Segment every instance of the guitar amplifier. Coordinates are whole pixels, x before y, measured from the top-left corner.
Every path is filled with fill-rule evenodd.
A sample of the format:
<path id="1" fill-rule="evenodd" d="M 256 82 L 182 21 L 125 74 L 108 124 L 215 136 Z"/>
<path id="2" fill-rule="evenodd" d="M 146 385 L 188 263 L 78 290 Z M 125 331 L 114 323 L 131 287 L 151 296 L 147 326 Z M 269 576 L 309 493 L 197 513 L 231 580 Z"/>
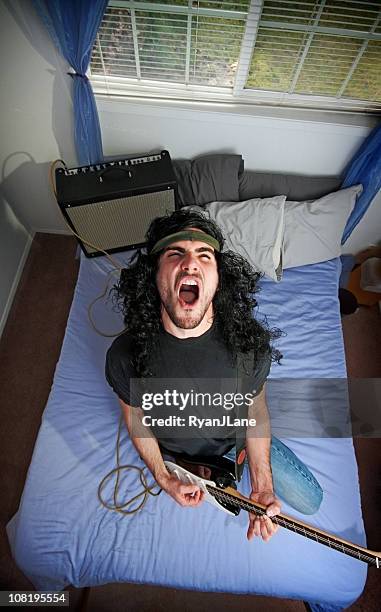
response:
<path id="1" fill-rule="evenodd" d="M 118 160 L 100 164 L 68 169 L 58 168 L 55 172 L 57 200 L 61 210 L 69 225 L 79 237 L 80 246 L 87 257 L 94 257 L 102 255 L 101 249 L 111 253 L 145 246 L 145 234 L 151 221 L 155 218 L 172 212 L 178 208 L 177 185 L 170 156 L 167 150 L 157 154 Z"/>

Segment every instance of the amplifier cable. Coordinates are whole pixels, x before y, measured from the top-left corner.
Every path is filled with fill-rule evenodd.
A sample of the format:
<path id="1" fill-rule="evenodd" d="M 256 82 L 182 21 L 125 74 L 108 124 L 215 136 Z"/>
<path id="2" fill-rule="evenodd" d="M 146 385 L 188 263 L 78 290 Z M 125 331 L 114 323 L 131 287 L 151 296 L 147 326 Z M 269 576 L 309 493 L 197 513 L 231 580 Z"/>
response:
<path id="1" fill-rule="evenodd" d="M 155 492 L 154 489 L 157 485 L 149 486 L 144 471 L 147 468 L 142 468 L 130 464 L 120 465 L 120 438 L 123 421 L 123 415 L 121 414 L 119 422 L 116 446 L 116 467 L 111 470 L 101 481 L 98 488 L 98 498 L 103 507 L 116 511 L 124 515 L 129 515 L 134 514 L 142 509 L 148 499 L 149 495 L 156 496 L 160 495 L 161 489 Z M 95 325 L 92 315 L 92 309 L 96 302 L 101 299 L 106 295 L 108 288 L 110 275 L 117 271 L 122 271 L 123 268 L 104 250 L 98 246 L 91 243 L 75 232 L 64 217 L 66 224 L 70 231 L 74 235 L 85 244 L 98 251 L 103 252 L 113 265 L 114 269 L 109 272 L 105 288 L 102 293 L 98 296 L 88 305 L 87 310 L 89 320 L 95 332 L 104 337 L 110 338 L 119 336 L 125 332 L 127 328 L 116 334 L 108 334 L 101 331 Z M 120 473 L 124 471 L 129 471 L 132 470 L 138 471 L 143 490 L 132 498 L 121 504 L 118 503 Z M 113 505 L 102 498 L 103 490 L 108 481 L 116 474 L 116 480 L 113 493 Z M 57 159 L 50 164 L 49 178 L 51 188 L 58 205 L 57 193 L 54 176 L 54 171 L 57 164 L 60 163 L 67 169 L 65 162 L 61 159 Z M 143 498 L 137 507 L 130 510 L 125 509 L 142 496 Z"/>
<path id="2" fill-rule="evenodd" d="M 119 336 L 125 332 L 126 328 L 119 332 L 114 334 L 110 334 L 102 332 L 96 326 L 92 314 L 92 309 L 96 302 L 104 297 L 108 289 L 110 275 L 117 271 L 122 271 L 123 267 L 108 253 L 98 246 L 91 243 L 75 232 L 63 215 L 64 221 L 70 231 L 70 232 L 85 244 L 98 251 L 103 252 L 115 268 L 108 274 L 106 286 L 102 293 L 93 300 L 87 308 L 88 317 L 91 325 L 95 332 L 104 337 L 115 337 Z M 61 163 L 67 171 L 67 164 L 61 159 L 55 159 L 50 165 L 49 178 L 51 188 L 58 205 L 57 193 L 54 176 L 54 171 L 58 163 Z"/>
<path id="3" fill-rule="evenodd" d="M 135 514 L 143 508 L 148 499 L 149 495 L 156 497 L 162 492 L 161 488 L 157 491 L 153 490 L 159 485 L 155 484 L 149 487 L 144 471 L 148 468 L 143 468 L 130 464 L 120 465 L 120 438 L 123 421 L 124 421 L 122 412 L 119 421 L 116 448 L 116 467 L 106 474 L 100 483 L 98 489 L 98 498 L 103 507 L 109 510 L 113 510 L 125 515 Z M 122 471 L 127 472 L 131 470 L 138 471 L 143 490 L 130 499 L 122 503 L 118 503 L 119 485 L 120 475 Z M 107 483 L 116 474 L 116 480 L 113 493 L 113 503 L 106 501 L 103 497 L 103 490 Z M 128 511 L 127 507 L 140 498 L 143 497 L 138 506 Z"/>

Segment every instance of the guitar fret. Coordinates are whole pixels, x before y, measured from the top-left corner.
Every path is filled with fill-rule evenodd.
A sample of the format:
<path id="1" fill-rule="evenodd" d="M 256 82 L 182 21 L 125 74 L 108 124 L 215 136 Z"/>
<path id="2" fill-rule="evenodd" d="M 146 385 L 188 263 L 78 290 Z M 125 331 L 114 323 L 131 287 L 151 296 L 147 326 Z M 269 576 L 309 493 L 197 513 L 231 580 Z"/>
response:
<path id="1" fill-rule="evenodd" d="M 359 550 L 355 544 L 348 545 L 328 535 L 319 534 L 312 526 L 309 528 L 304 525 L 300 525 L 296 524 L 288 518 L 275 516 L 270 518 L 273 522 L 309 539 L 315 540 L 320 544 L 328 546 L 333 549 L 358 559 L 367 563 L 375 565 L 379 568 L 381 566 L 379 557 L 375 554 L 366 554 Z M 207 490 L 217 499 L 217 501 L 221 500 L 237 506 L 249 512 L 254 512 L 260 516 L 265 514 L 262 508 L 257 507 L 255 502 L 243 500 L 210 485 L 206 485 Z"/>
<path id="2" fill-rule="evenodd" d="M 339 552 L 346 554 L 354 558 L 380 568 L 381 564 L 381 553 L 374 552 L 350 542 L 348 542 L 314 527 L 287 516 L 288 515 L 278 515 L 270 518 L 274 523 L 305 537 Z M 267 511 L 257 503 L 245 497 L 231 489 L 231 493 L 213 484 L 209 484 L 204 480 L 204 486 L 207 492 L 213 497 L 223 506 L 230 506 L 242 509 L 262 517 Z M 183 468 L 179 468 L 182 474 L 180 476 L 177 471 L 178 466 L 169 462 L 165 462 L 170 471 L 175 473 L 180 479 L 195 476 Z M 228 507 L 224 509 L 229 511 Z"/>

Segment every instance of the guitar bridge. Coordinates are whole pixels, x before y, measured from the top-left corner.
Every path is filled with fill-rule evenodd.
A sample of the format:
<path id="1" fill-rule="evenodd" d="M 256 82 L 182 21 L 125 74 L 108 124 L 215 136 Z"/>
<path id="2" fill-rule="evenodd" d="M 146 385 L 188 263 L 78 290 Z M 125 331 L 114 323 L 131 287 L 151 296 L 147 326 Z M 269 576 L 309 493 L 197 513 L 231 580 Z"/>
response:
<path id="1" fill-rule="evenodd" d="M 196 458 L 188 458 L 184 459 L 177 456 L 178 463 L 176 464 L 169 461 L 164 462 L 168 470 L 173 473 L 183 482 L 196 484 L 203 491 L 206 500 L 219 508 L 229 514 L 235 516 L 239 514 L 240 510 L 239 506 L 224 499 L 223 495 L 223 490 L 227 487 L 231 487 L 237 489 L 236 482 L 231 470 L 229 469 L 224 469 L 225 465 L 215 464 L 214 459 L 208 458 L 203 461 L 200 457 Z M 198 476 L 198 466 L 209 468 L 211 473 L 209 479 Z M 226 466 L 229 468 L 231 463 L 228 459 Z"/>

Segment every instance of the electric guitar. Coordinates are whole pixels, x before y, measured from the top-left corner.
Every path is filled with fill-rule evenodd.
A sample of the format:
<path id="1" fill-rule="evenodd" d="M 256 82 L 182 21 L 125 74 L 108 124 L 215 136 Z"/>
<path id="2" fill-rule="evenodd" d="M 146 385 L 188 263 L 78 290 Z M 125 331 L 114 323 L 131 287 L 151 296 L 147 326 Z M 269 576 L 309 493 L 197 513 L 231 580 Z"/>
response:
<path id="1" fill-rule="evenodd" d="M 191 460 L 187 457 L 183 462 L 191 467 L 197 465 L 205 466 L 211 469 L 211 480 L 203 478 L 186 469 L 180 465 L 169 461 L 164 461 L 169 472 L 175 474 L 184 484 L 196 484 L 204 494 L 204 499 L 221 510 L 236 517 L 241 509 L 260 516 L 265 514 L 266 506 L 253 501 L 239 493 L 236 489 L 234 478 L 234 472 L 228 464 L 235 465 L 230 460 L 219 457 L 216 465 L 216 458 L 206 458 L 202 460 L 196 457 Z M 381 552 L 375 552 L 321 530 L 285 514 L 280 514 L 270 518 L 273 522 L 294 532 L 373 566 L 381 568 Z"/>

